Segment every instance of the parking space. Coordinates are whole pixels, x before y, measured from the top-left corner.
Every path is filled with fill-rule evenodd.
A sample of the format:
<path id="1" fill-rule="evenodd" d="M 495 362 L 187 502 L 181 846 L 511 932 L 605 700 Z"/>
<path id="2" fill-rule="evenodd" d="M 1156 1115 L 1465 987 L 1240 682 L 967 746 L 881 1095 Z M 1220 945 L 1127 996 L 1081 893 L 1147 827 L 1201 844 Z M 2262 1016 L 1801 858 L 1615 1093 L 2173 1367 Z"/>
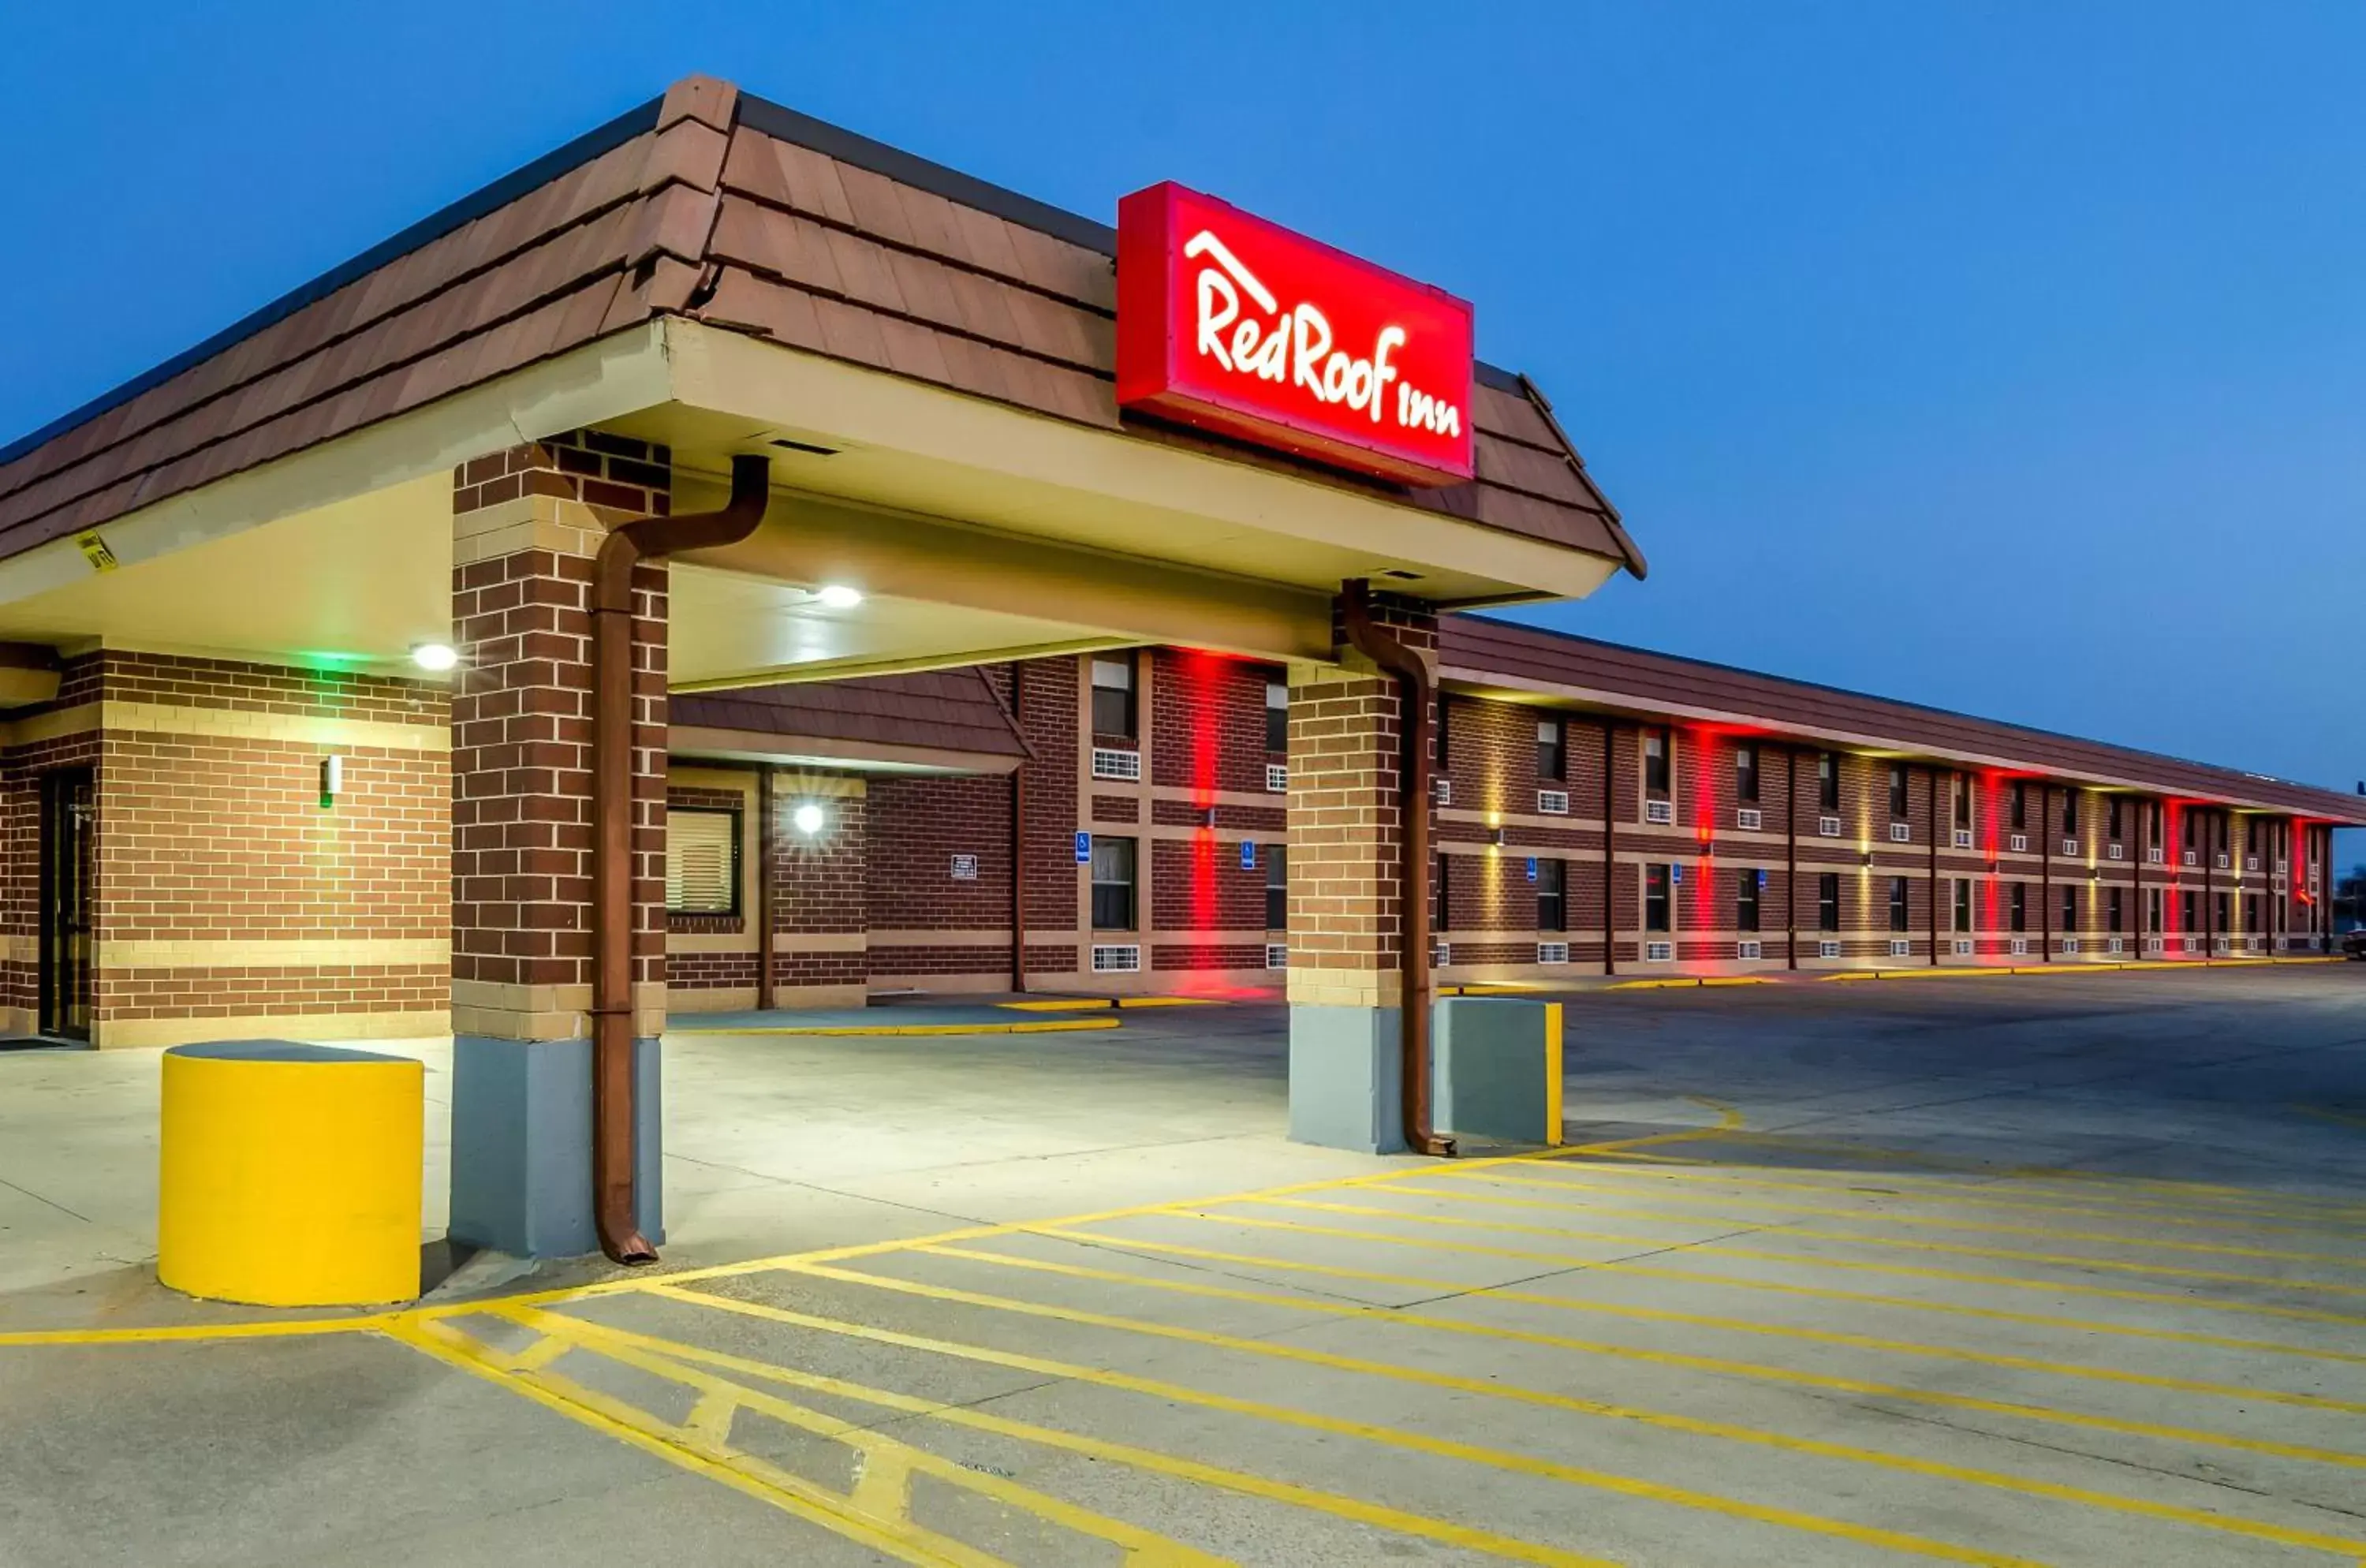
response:
<path id="1" fill-rule="evenodd" d="M 1362 1159 L 1282 1145 L 1275 1018 L 1256 1009 L 1207 1010 L 1096 1035 L 773 1043 L 777 1100 L 749 1100 L 756 1040 L 703 1039 L 673 1056 L 674 1149 L 706 1173 L 682 1198 L 670 1272 L 546 1281 L 303 1335 L 0 1346 L 0 1397 L 39 1420 L 0 1438 L 0 1463 L 84 1497 L 3 1519 L 23 1562 L 261 1561 L 251 1527 L 304 1483 L 366 1488 L 350 1517 L 281 1552 L 287 1562 L 380 1562 L 407 1540 L 442 1561 L 516 1563 L 677 1540 L 708 1562 L 1850 1563 L 1900 1558 L 1991 1563 L 2356 1562 L 2366 1555 L 2366 1025 L 2353 973 L 2325 968 L 1587 995 L 1570 999 L 1569 1149 L 1454 1162 Z M 107 1385 L 214 1417 L 204 1439 L 161 1450 L 74 1392 Z M 735 1249 L 730 1226 L 804 1204 L 821 1219 L 767 1222 L 792 1247 Z M 681 1114 L 738 1095 L 735 1117 L 686 1128 Z M 426 1524 L 417 1505 L 446 1476 L 454 1511 Z"/>

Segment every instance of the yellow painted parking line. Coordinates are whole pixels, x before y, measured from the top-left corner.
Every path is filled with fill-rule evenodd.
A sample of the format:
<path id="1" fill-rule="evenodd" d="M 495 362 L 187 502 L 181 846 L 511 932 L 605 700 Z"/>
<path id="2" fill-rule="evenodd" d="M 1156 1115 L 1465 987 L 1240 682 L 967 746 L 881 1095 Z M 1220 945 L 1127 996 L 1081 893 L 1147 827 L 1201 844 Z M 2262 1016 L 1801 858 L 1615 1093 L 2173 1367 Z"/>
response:
<path id="1" fill-rule="evenodd" d="M 2201 1310 L 2366 1328 L 2366 1316 L 2270 1304 L 2225 1302 L 2165 1292 L 2148 1292 L 1910 1265 L 1811 1258 L 1716 1243 L 1693 1243 L 1680 1247 L 1684 1254 L 1748 1259 L 1810 1269 L 1865 1272 L 2058 1294 L 2075 1294 Z M 1174 1216 L 1214 1224 L 1302 1232 L 1382 1244 L 1553 1264 L 1574 1269 L 1598 1269 L 1615 1272 L 1651 1273 L 1650 1268 L 1617 1260 L 1599 1261 L 1579 1254 L 1505 1247 L 1284 1221 L 1262 1220 L 1229 1212 L 1176 1213 Z M 1774 1288 L 1752 1281 L 1734 1280 L 1737 1288 Z M 1723 1276 L 1694 1275 L 1696 1279 L 1723 1280 Z"/>
<path id="2" fill-rule="evenodd" d="M 547 1359 L 582 1349 L 692 1390 L 695 1397 L 691 1416 L 678 1427 L 628 1403 L 527 1366 L 526 1355 L 504 1356 L 443 1325 L 434 1334 L 456 1349 L 632 1428 L 719 1462 L 831 1516 L 854 1515 L 859 1526 L 885 1531 L 895 1540 L 941 1560 L 986 1567 L 1004 1561 L 919 1525 L 912 1517 L 914 1477 L 974 1493 L 1055 1526 L 1114 1544 L 1130 1564 L 1220 1568 L 1225 1560 L 983 1470 L 975 1470 L 879 1431 L 873 1424 L 850 1420 L 738 1384 L 622 1338 L 595 1341 L 580 1333 L 580 1321 L 526 1309 L 506 1316 L 543 1334 L 528 1352 L 548 1350 Z M 852 1450 L 855 1461 L 852 1489 L 842 1495 L 729 1446 L 733 1417 L 743 1408 Z"/>
<path id="3" fill-rule="evenodd" d="M 1504 1287 L 1484 1286 L 1433 1276 L 1404 1275 L 1155 1241 L 1121 1235 L 1079 1230 L 1044 1229 L 1034 1234 L 1106 1248 L 1323 1276 L 1641 1322 L 1671 1324 L 1925 1359 L 1955 1360 L 2074 1380 L 2100 1382 L 2248 1402 L 2265 1402 L 2347 1415 L 2366 1415 L 2366 1403 L 2244 1384 L 2215 1383 L 2011 1354 L 1669 1309 L 1643 1307 Z M 1981 1315 L 2073 1329 L 2083 1334 L 2122 1332 L 2112 1325 L 1968 1309 Z M 2146 1330 L 2143 1337 L 2193 1337 L 2225 1348 L 2308 1354 L 2294 1348 Z M 1922 1305 L 1897 1299 L 1815 1291 L 1814 1295 L 1875 1304 Z M 953 1256 L 978 1256 L 999 1261 L 1005 1257 L 948 1247 L 924 1249 Z M 1717 1277 L 1673 1272 L 1687 1280 L 1713 1280 Z M 2366 1355 L 2342 1358 L 2366 1364 Z"/>
<path id="4" fill-rule="evenodd" d="M 1922 1537 L 1762 1505 L 1388 1427 L 1346 1420 L 1099 1368 L 919 1336 L 700 1292 L 665 1289 L 659 1294 L 737 1314 L 1080 1382 L 1511 1472 L 1953 1562 L 2002 1564 L 2022 1561 Z M 1104 1326 L 1127 1328 L 1219 1348 L 1325 1364 L 1349 1371 L 1379 1371 L 1484 1393 L 1509 1396 L 1500 1385 L 1426 1372 L 1193 1329 L 1083 1314 L 823 1266 L 797 1270 L 859 1285 Z M 1808 1450 L 1839 1446 L 1756 1433 L 1777 1447 L 1802 1445 Z M 1542 1402 L 1582 1410 L 1591 1402 L 1538 1394 Z"/>
<path id="5" fill-rule="evenodd" d="M 2345 1468 L 2366 1469 L 2366 1454 L 2076 1412 L 2022 1402 L 1990 1399 L 1684 1352 L 1665 1351 L 1438 1316 L 1406 1309 L 1337 1303 L 1188 1282 L 954 1247 L 923 1248 L 923 1253 L 997 1266 L 1222 1300 L 1235 1301 L 1516 1343 L 1759 1382 L 1922 1404 L 2203 1447 L 2222 1448 Z M 2257 1397 L 2253 1390 L 2214 1388 L 2209 1391 L 2237 1398 Z M 2133 1377 L 2127 1381 L 2155 1387 L 2172 1387 L 2174 1381 Z M 1866 1348 L 1868 1342 L 1836 1334 L 1828 1340 Z M 1512 1292 L 1494 1299 L 1528 1300 L 1525 1292 Z M 1095 1237 L 1102 1245 L 1124 1245 L 1119 1238 Z M 2351 1412 L 2366 1412 L 2366 1405 L 2349 1404 Z M 1658 1314 L 1682 1322 L 1683 1314 Z"/>
<path id="6" fill-rule="evenodd" d="M 1560 1568 L 1614 1568 L 1597 1557 L 1242 1472 L 1233 1471 L 1156 1450 L 1012 1420 L 974 1407 L 926 1399 L 558 1314 L 534 1313 L 555 1331 L 597 1345 L 632 1346 L 658 1358 L 772 1382 L 1283 1504 L 1466 1550 Z M 1113 1385 L 1149 1382 L 1058 1362 L 941 1341 L 670 1287 L 654 1287 L 652 1292 L 702 1307 L 909 1348 Z M 1356 1438 L 1394 1430 L 1311 1417 L 1325 1430 Z M 1194 1401 L 1220 1409 L 1253 1404 L 1198 1394 Z M 1403 1434 L 1420 1447 L 1429 1441 Z"/>
<path id="7" fill-rule="evenodd" d="M 80 1346 L 194 1343 L 232 1339 L 287 1337 L 381 1330 L 396 1314 L 379 1313 L 338 1318 L 301 1318 L 219 1324 L 11 1331 L 0 1332 L 0 1347 Z"/>
<path id="8" fill-rule="evenodd" d="M 2349 1538 L 1988 1470 L 1741 1425 L 1610 1404 L 1482 1379 L 1321 1351 L 1303 1347 L 928 1284 L 861 1271 L 817 1266 L 796 1271 L 870 1288 L 1082 1325 L 1107 1328 L 1583 1415 L 2063 1502 L 2287 1545 L 2356 1556 L 2366 1555 L 2366 1538 Z M 1211 1397 L 1187 1387 L 1078 1367 L 1066 1373 L 1166 1398 L 1200 1401 Z M 1466 1456 L 1498 1455 L 1476 1461 L 1542 1473 L 1542 1461 L 1477 1449 Z M 1853 1532 L 1860 1528 L 1820 1519 L 1812 1527 L 1827 1533 Z M 1308 1425 L 1306 1412 L 1286 1411 L 1270 1418 Z M 750 1303 L 733 1302 L 729 1310 L 742 1310 Z"/>
<path id="9" fill-rule="evenodd" d="M 2366 1296 L 2366 1285 L 2282 1279 L 2271 1276 L 2093 1258 L 2085 1257 L 1894 1238 L 1865 1237 L 1785 1225 L 1769 1225 L 1759 1234 L 1778 1237 L 1826 1241 L 1873 1250 L 1906 1250 L 2275 1289 Z M 1285 1198 L 1245 1200 L 1297 1208 L 1387 1218 L 1417 1224 L 1444 1224 L 1510 1234 L 1573 1237 L 1644 1245 L 1645 1238 L 1561 1228 Z M 1395 1190 L 1454 1201 L 1529 1205 L 1530 1201 L 1398 1186 Z M 1774 1254 L 1780 1258 L 1815 1267 L 1825 1260 L 1813 1255 Z M 1662 1224 L 1672 1216 L 1647 1216 Z"/>
<path id="10" fill-rule="evenodd" d="M 517 1393 L 609 1438 L 738 1491 L 789 1515 L 902 1562 L 934 1568 L 967 1568 L 977 1557 L 952 1555 L 901 1531 L 885 1529 L 846 1509 L 829 1507 L 813 1499 L 819 1487 L 741 1455 L 727 1460 L 709 1450 L 702 1434 L 690 1427 L 671 1428 L 605 1395 L 547 1373 L 518 1374 L 502 1366 L 497 1355 L 443 1325 L 414 1321 L 387 1328 L 389 1336 L 432 1358 Z"/>
<path id="11" fill-rule="evenodd" d="M 1498 1172 L 1484 1173 L 1480 1179 L 1536 1189 L 1609 1192 L 1626 1200 L 1696 1208 L 1742 1206 L 1869 1224 L 1930 1227 L 2188 1253 L 2366 1268 L 2366 1258 L 2357 1253 L 2308 1253 L 2235 1245 L 2129 1236 L 2123 1234 L 1836 1208 L 1734 1195 L 1700 1196 L 1642 1192 L 1552 1178 L 1527 1178 Z M 1400 1185 L 1396 1190 L 1451 1200 L 1504 1203 L 1647 1220 L 1681 1220 L 1686 1217 L 1625 1209 L 1582 1201 L 1526 1200 Z M 1782 1234 L 1842 1240 L 1835 1234 L 1785 1225 Z M 1737 1224 L 1757 1223 L 1747 1216 L 1715 1216 Z"/>
<path id="12" fill-rule="evenodd" d="M 1078 1010 L 1105 1010 L 1114 1007 L 1114 999 L 1107 997 L 1091 998 L 1064 998 L 1003 1001 L 994 1005 L 1012 1010 L 1047 1012 Z"/>
<path id="13" fill-rule="evenodd" d="M 669 1035 L 697 1036 L 928 1036 L 1023 1034 L 1110 1030 L 1121 1026 L 1115 1018 L 1061 1018 L 1038 1021 L 880 1025 L 821 1025 L 669 1028 Z"/>
<path id="14" fill-rule="evenodd" d="M 1829 1181 L 1734 1175 L 1736 1168 L 1704 1159 L 1638 1153 L 1615 1159 L 1593 1159 L 1581 1166 L 1554 1168 L 1592 1178 L 1606 1176 L 1645 1183 L 1653 1181 L 1703 1184 L 1841 1196 L 1856 1195 L 1917 1203 L 2133 1221 L 2178 1227 L 2244 1231 L 2254 1234 L 2304 1235 L 2341 1231 L 2339 1224 L 2312 1226 L 2265 1223 L 2247 1216 L 2195 1217 L 2186 1213 L 2156 1213 L 2101 1204 L 1984 1195 L 1997 1189 L 1966 1184 L 1955 1188 L 1870 1189 L 1853 1184 L 1856 1179 L 1842 1174 Z M 1636 1192 L 1639 1188 L 1602 1187 L 1585 1179 L 1549 1183 L 1590 1190 Z M 1629 1159 L 1652 1165 L 1678 1165 L 1678 1169 L 1645 1169 L 1624 1163 Z"/>

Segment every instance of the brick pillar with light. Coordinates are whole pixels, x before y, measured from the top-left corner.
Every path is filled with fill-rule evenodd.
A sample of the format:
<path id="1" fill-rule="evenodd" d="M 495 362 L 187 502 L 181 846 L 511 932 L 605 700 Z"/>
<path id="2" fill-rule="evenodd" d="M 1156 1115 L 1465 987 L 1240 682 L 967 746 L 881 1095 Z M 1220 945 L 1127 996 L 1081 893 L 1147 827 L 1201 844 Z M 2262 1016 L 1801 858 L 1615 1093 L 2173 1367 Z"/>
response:
<path id="1" fill-rule="evenodd" d="M 474 459 L 455 470 L 452 623 L 457 660 L 451 705 L 453 1116 L 450 1234 L 456 1241 L 526 1257 L 574 1256 L 597 1250 L 592 1188 L 592 589 L 593 558 L 610 526 L 669 509 L 670 460 L 666 448 L 590 430 L 563 434 Z M 633 928 L 638 1211 L 643 1235 L 660 1240 L 659 1035 L 663 1028 L 667 575 L 661 563 L 635 573 Z"/>
<path id="2" fill-rule="evenodd" d="M 1289 669 L 1288 777 L 1288 998 L 1290 1006 L 1289 1136 L 1297 1141 L 1378 1153 L 1403 1149 L 1400 1016 L 1403 997 L 1402 958 L 1406 928 L 1403 865 L 1401 682 L 1370 666 L 1342 643 L 1337 664 L 1294 661 Z M 1436 646 L 1436 620 L 1426 607 L 1383 598 L 1374 605 L 1374 620 L 1411 648 L 1430 655 Z"/>

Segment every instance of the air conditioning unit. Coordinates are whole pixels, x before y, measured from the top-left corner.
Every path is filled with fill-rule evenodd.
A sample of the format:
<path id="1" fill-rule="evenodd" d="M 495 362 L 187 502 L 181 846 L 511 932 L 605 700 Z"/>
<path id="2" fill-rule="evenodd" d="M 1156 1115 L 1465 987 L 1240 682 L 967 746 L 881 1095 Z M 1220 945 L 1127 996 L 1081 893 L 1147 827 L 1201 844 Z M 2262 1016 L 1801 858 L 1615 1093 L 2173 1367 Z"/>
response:
<path id="1" fill-rule="evenodd" d="M 1286 764 L 1268 763 L 1265 770 L 1265 783 L 1267 791 L 1270 793 L 1286 793 L 1288 786 L 1289 770 Z"/>
<path id="2" fill-rule="evenodd" d="M 1644 957 L 1646 962 L 1672 962 L 1673 955 L 1673 946 L 1671 941 L 1651 941 L 1644 943 Z"/>
<path id="3" fill-rule="evenodd" d="M 1569 944 L 1565 942 L 1538 942 L 1537 949 L 1537 962 L 1540 964 L 1566 964 L 1569 961 Z"/>
<path id="4" fill-rule="evenodd" d="M 1091 776 L 1098 779 L 1137 781 L 1141 778 L 1141 758 L 1138 750 L 1096 748 L 1091 750 Z"/>
<path id="5" fill-rule="evenodd" d="M 2185 866 L 2191 867 L 2199 864 L 2196 851 L 2187 850 L 2181 852 L 2181 863 Z"/>
<path id="6" fill-rule="evenodd" d="M 1091 949 L 1091 968 L 1096 973 L 1137 972 L 1142 968 L 1140 944 L 1097 945 Z"/>
<path id="7" fill-rule="evenodd" d="M 2016 937 L 2011 940 L 2010 952 L 2012 956 L 2026 956 L 2029 951 L 2027 938 Z"/>
<path id="8" fill-rule="evenodd" d="M 1667 825 L 1673 823 L 1673 802 L 1665 799 L 1654 799 L 1645 802 L 1644 819 L 1648 824 Z"/>
<path id="9" fill-rule="evenodd" d="M 2225 935 L 2218 935 L 2212 939 L 2212 951 L 2215 953 L 2228 953 L 2231 950 L 2230 938 Z"/>
<path id="10" fill-rule="evenodd" d="M 1741 940 L 1737 942 L 1736 956 L 1738 960 L 1760 960 L 1763 956 L 1763 940 Z"/>
<path id="11" fill-rule="evenodd" d="M 1953 848 L 1968 851 L 1973 848 L 1974 840 L 1971 829 L 1959 828 L 1953 830 Z"/>
<path id="12" fill-rule="evenodd" d="M 1737 807 L 1735 814 L 1736 827 L 1741 830 L 1759 830 L 1763 824 L 1763 814 L 1759 807 Z"/>
<path id="13" fill-rule="evenodd" d="M 1539 789 L 1537 797 L 1537 809 L 1539 814 L 1551 815 L 1567 815 L 1570 808 L 1570 797 L 1566 791 Z"/>
<path id="14" fill-rule="evenodd" d="M 2288 872 L 2288 862 L 2285 858 L 2280 857 L 2274 861 L 2274 870 L 2280 874 Z"/>
<path id="15" fill-rule="evenodd" d="M 1975 942 L 1971 939 L 1959 937 L 1953 940 L 1953 955 L 1958 957 L 1972 957 L 1975 953 Z"/>
<path id="16" fill-rule="evenodd" d="M 2024 833 L 2012 833 L 2009 839 L 2009 848 L 2011 852 L 2021 853 L 2028 852 L 2029 842 L 2028 836 Z"/>
<path id="17" fill-rule="evenodd" d="M 1452 963 L 1452 951 L 1450 942 L 1439 942 L 1433 945 L 1431 961 L 1434 967 L 1446 967 Z"/>
<path id="18" fill-rule="evenodd" d="M 1838 959 L 1842 954 L 1842 945 L 1837 940 L 1820 940 L 1818 944 L 1818 957 L 1825 959 Z"/>
<path id="19" fill-rule="evenodd" d="M 2246 939 L 2246 945 L 2248 950 L 2255 953 L 2262 951 L 2262 939 L 2257 936 L 2252 936 Z"/>
<path id="20" fill-rule="evenodd" d="M 1267 943 L 1265 947 L 1265 968 L 1270 971 L 1287 969 L 1289 950 L 1286 943 Z"/>
<path id="21" fill-rule="evenodd" d="M 2202 951 L 2201 939 L 2188 934 L 2181 939 L 2181 951 L 2191 953 Z"/>
<path id="22" fill-rule="evenodd" d="M 2146 849 L 2146 858 L 2147 863 L 2156 864 L 2164 863 L 2164 851 L 2159 846 L 2151 846 Z"/>
<path id="23" fill-rule="evenodd" d="M 2081 952 L 2081 942 L 2079 938 L 2073 936 L 2061 939 L 2060 952 L 2065 955 L 2079 955 Z"/>
<path id="24" fill-rule="evenodd" d="M 1889 838 L 1891 841 L 1903 843 L 1910 840 L 1910 824 L 1906 821 L 1892 821 L 1889 825 Z"/>
<path id="25" fill-rule="evenodd" d="M 2107 858 L 2115 862 L 2124 860 L 2124 850 L 2122 844 L 2115 842 L 2109 845 L 2107 849 Z"/>
<path id="26" fill-rule="evenodd" d="M 2229 869 L 2231 864 L 2230 857 L 2228 853 L 2222 852 L 2215 854 L 2214 859 L 2214 868 L 2222 870 Z"/>
<path id="27" fill-rule="evenodd" d="M 2125 950 L 2124 939 L 2117 937 L 2108 939 L 2107 947 L 2107 952 L 2111 954 L 2116 955 L 2123 954 Z"/>
<path id="28" fill-rule="evenodd" d="M 1839 838 L 1842 833 L 1842 819 L 1836 816 L 1820 816 L 1818 820 L 1819 836 L 1829 838 Z"/>
<path id="29" fill-rule="evenodd" d="M 1887 955 L 1893 958 L 1903 958 L 1910 957 L 1911 953 L 1911 943 L 1910 939 L 1892 938 L 1887 943 Z"/>
<path id="30" fill-rule="evenodd" d="M 2159 953 L 2164 951 L 2164 939 L 2158 936 L 2149 936 L 2142 939 L 2142 951 L 2149 953 Z"/>
<path id="31" fill-rule="evenodd" d="M 2075 838 L 2066 837 L 2060 842 L 2060 852 L 2063 856 L 2074 858 L 2079 854 L 2078 841 Z"/>
<path id="32" fill-rule="evenodd" d="M 2245 862 L 2245 870 L 2249 873 L 2257 873 L 2260 868 L 2260 858 L 2256 855 L 2247 855 Z"/>
<path id="33" fill-rule="evenodd" d="M 1441 807 L 1451 806 L 1453 797 L 1451 779 L 1445 775 L 1440 774 L 1433 776 L 1432 786 L 1435 804 Z"/>

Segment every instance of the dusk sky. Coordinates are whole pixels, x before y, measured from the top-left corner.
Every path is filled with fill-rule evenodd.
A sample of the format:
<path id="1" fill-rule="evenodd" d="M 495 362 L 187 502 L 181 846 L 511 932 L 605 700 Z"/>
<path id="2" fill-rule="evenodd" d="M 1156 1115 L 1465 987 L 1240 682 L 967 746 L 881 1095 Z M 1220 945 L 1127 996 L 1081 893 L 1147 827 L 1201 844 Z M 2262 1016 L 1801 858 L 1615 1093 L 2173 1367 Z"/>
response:
<path id="1" fill-rule="evenodd" d="M 694 70 L 1103 221 L 1126 190 L 1173 177 L 1473 299 L 1483 355 L 1535 376 L 1651 561 L 1651 576 L 1536 617 L 1581 632 L 2348 788 L 2366 774 L 2366 5 L 1928 3 L 1294 6 L 604 5 L 538 7 L 418 0 L 367 15 L 312 5 L 18 6 L 0 64 L 0 143 L 12 152 L 11 331 L 0 342 L 0 442 L 45 422 Z"/>

